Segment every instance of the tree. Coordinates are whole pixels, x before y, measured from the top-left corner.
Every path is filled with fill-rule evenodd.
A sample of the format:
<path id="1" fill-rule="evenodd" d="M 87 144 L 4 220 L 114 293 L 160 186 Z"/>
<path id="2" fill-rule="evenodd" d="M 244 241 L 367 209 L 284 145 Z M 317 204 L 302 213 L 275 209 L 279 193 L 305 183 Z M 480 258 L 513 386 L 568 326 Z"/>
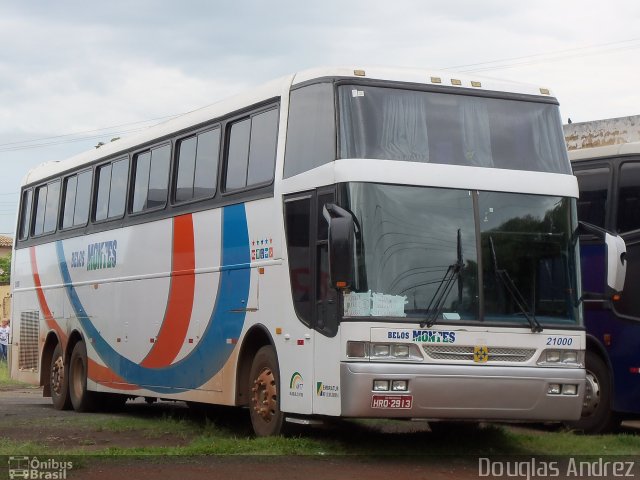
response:
<path id="1" fill-rule="evenodd" d="M 5 283 L 10 283 L 11 265 L 11 255 L 0 258 L 0 284 Z"/>

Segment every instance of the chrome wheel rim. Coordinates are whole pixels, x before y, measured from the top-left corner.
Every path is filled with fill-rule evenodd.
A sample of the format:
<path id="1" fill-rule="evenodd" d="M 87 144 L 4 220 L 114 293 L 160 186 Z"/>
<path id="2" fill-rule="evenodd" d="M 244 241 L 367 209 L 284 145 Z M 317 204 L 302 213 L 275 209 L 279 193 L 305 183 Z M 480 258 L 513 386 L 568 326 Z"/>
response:
<path id="1" fill-rule="evenodd" d="M 594 414 L 599 404 L 600 404 L 601 390 L 599 382 L 596 376 L 592 372 L 587 370 L 586 374 L 585 393 L 582 412 L 582 416 L 586 417 Z"/>

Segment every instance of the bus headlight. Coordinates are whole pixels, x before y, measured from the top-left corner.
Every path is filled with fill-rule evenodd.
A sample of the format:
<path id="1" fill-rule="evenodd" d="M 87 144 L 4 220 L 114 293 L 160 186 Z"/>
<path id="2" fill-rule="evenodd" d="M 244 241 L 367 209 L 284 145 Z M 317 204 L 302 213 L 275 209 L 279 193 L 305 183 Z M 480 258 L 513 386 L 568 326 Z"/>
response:
<path id="1" fill-rule="evenodd" d="M 422 361 L 424 358 L 417 345 L 406 343 L 381 343 L 357 341 L 348 341 L 346 351 L 347 357 L 351 359 L 359 359 L 373 361 Z"/>
<path id="2" fill-rule="evenodd" d="M 584 351 L 568 350 L 546 349 L 541 354 L 538 359 L 537 364 L 541 366 L 578 368 L 584 366 Z"/>

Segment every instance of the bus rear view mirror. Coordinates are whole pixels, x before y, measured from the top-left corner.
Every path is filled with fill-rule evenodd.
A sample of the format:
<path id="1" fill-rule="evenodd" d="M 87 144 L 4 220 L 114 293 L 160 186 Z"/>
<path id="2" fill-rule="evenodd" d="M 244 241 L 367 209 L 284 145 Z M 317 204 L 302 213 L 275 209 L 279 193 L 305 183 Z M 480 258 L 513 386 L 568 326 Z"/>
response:
<path id="1" fill-rule="evenodd" d="M 626 274 L 626 246 L 624 240 L 618 235 L 613 235 L 605 233 L 605 240 L 607 255 L 607 286 L 617 293 L 623 291 Z"/>
<path id="2" fill-rule="evenodd" d="M 328 249 L 330 282 L 332 287 L 340 289 L 348 289 L 353 285 L 354 279 L 354 262 L 353 258 L 355 229 L 353 217 L 349 212 L 334 204 L 325 204 L 323 208 L 323 215 L 328 223 Z"/>
<path id="3" fill-rule="evenodd" d="M 607 298 L 614 294 L 621 293 L 624 287 L 626 272 L 626 245 L 623 239 L 619 236 L 597 226 L 586 222 L 580 221 L 578 227 L 577 233 L 583 235 L 589 235 L 595 237 L 603 243 L 605 248 L 604 257 L 604 273 L 606 274 L 605 287 L 606 291 L 602 292 L 603 296 Z M 585 293 L 586 296 L 594 296 L 593 292 Z M 588 247 L 583 247 L 586 252 Z"/>

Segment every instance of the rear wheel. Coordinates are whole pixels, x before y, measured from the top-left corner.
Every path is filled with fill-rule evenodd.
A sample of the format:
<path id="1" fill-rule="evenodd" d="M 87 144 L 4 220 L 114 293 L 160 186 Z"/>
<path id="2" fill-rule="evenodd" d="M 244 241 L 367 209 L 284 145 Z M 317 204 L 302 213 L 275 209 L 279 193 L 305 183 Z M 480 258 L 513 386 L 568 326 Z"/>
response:
<path id="1" fill-rule="evenodd" d="M 61 346 L 58 342 L 54 350 L 50 366 L 50 375 L 49 377 L 52 402 L 55 409 L 60 410 L 67 410 L 71 408 L 71 402 L 69 396 L 68 381 L 68 377 L 64 361 L 63 351 Z"/>
<path id="2" fill-rule="evenodd" d="M 96 406 L 96 393 L 88 391 L 87 386 L 87 356 L 85 343 L 79 340 L 74 347 L 69 364 L 69 396 L 75 411 L 84 412 L 94 410 Z"/>
<path id="3" fill-rule="evenodd" d="M 274 436 L 284 433 L 284 416 L 280 408 L 280 382 L 279 371 L 276 353 L 272 346 L 264 346 L 258 350 L 253 361 L 249 378 L 250 400 L 249 404 L 251 423 L 256 436 Z"/>
<path id="4" fill-rule="evenodd" d="M 600 357 L 591 351 L 586 351 L 586 375 L 585 394 L 581 418 L 577 421 L 566 424 L 576 430 L 589 434 L 597 434 L 611 432 L 620 426 L 620 419 L 612 409 L 611 384 L 611 378 L 606 364 Z"/>

